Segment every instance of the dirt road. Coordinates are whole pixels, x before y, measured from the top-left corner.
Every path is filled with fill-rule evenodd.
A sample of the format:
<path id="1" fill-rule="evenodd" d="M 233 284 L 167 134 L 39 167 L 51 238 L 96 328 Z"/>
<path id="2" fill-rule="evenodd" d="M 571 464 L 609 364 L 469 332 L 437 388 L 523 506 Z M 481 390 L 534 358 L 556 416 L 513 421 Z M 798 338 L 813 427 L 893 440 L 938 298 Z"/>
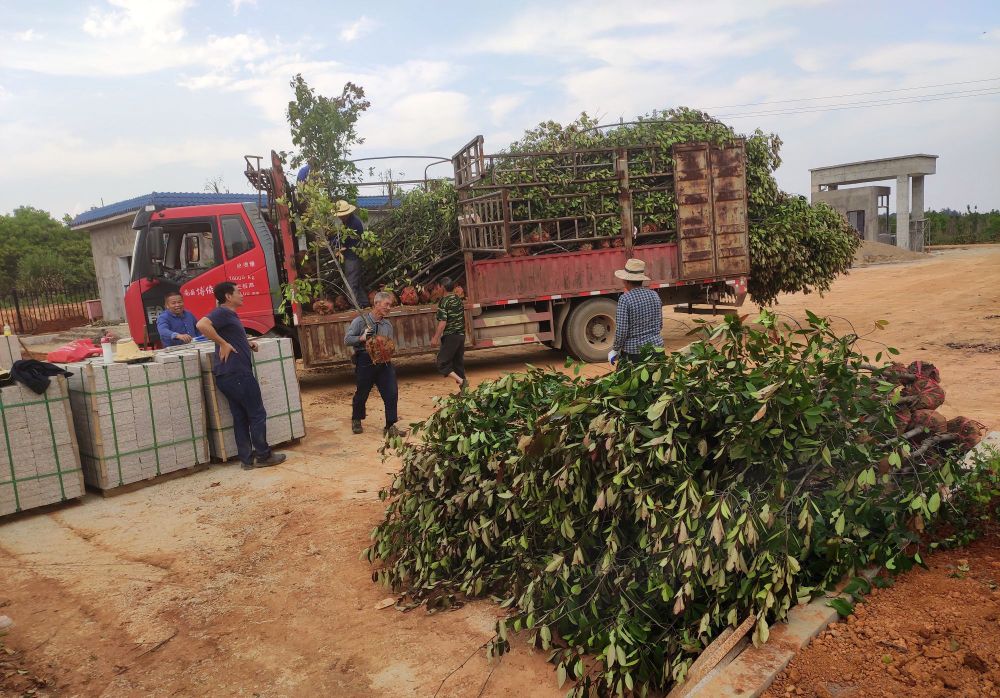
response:
<path id="1" fill-rule="evenodd" d="M 498 607 L 484 600 L 440 615 L 375 608 L 390 593 L 374 584 L 360 554 L 384 508 L 376 495 L 394 465 L 378 459 L 380 404 L 373 396 L 365 435 L 350 435 L 351 378 L 343 373 L 309 373 L 302 376 L 308 435 L 281 468 L 249 473 L 227 465 L 111 499 L 89 496 L 81 504 L 0 524 L 0 610 L 19 624 L 7 641 L 32 672 L 49 682 L 42 694 L 90 696 L 248 695 L 431 696 L 440 688 L 440 696 L 563 696 L 543 655 L 519 645 L 499 664 L 489 664 L 479 647 L 490 638 Z M 891 323 L 869 339 L 872 354 L 878 340 L 901 348 L 904 359 L 932 359 L 941 369 L 948 397 L 944 412 L 975 417 L 993 426 L 1000 418 L 1000 247 L 949 251 L 922 262 L 862 268 L 839 280 L 828 297 L 783 297 L 778 310 L 801 319 L 804 309 L 841 316 L 863 335 L 881 318 Z M 402 418 L 410 421 L 426 416 L 447 386 L 427 365 L 410 362 L 400 366 Z M 560 355 L 542 348 L 517 348 L 477 354 L 467 359 L 473 383 L 521 368 L 524 363 L 563 365 Z M 686 342 L 682 325 L 668 321 L 666 334 L 672 347 Z M 605 366 L 587 366 L 587 375 L 605 371 Z"/>

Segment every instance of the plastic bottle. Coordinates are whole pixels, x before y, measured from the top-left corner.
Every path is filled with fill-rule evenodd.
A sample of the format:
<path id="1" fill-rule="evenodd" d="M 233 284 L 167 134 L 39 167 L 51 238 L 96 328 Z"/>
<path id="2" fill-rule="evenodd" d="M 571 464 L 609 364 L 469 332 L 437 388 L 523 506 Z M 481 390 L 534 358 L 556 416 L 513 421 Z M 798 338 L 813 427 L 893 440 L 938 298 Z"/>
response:
<path id="1" fill-rule="evenodd" d="M 111 338 L 107 336 L 101 338 L 102 355 L 104 363 L 109 364 L 114 363 L 114 353 Z"/>
<path id="2" fill-rule="evenodd" d="M 12 336 L 12 332 L 11 328 L 9 324 L 4 324 L 3 329 L 3 335 L 6 336 Z"/>

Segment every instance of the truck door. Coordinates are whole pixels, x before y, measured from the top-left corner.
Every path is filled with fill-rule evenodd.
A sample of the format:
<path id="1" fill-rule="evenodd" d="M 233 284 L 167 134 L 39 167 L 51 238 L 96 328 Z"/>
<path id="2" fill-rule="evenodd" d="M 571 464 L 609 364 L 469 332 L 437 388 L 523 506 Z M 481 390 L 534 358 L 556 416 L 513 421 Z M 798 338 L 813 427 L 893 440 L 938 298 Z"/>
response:
<path id="1" fill-rule="evenodd" d="M 274 327 L 274 312 L 267 269 L 267 262 L 262 245 L 256 240 L 243 216 L 236 214 L 220 216 L 224 256 L 224 278 L 238 285 L 244 298 L 244 304 L 238 313 L 247 328 L 262 334 Z"/>
<path id="2" fill-rule="evenodd" d="M 679 262 L 679 279 L 694 280 L 749 273 L 747 198 L 745 174 L 745 147 L 742 140 L 725 146 L 718 146 L 705 143 L 677 144 L 673 148 L 675 190 L 678 207 L 677 219 Z"/>
<path id="3" fill-rule="evenodd" d="M 131 309 L 134 304 L 140 306 L 143 325 L 133 322 L 134 318 L 130 309 L 129 316 L 130 329 L 137 342 L 157 343 L 159 339 L 155 321 L 163 310 L 166 293 L 179 290 L 184 298 L 186 307 L 199 319 L 215 305 L 211 287 L 221 279 L 221 251 L 218 243 L 217 218 L 212 217 L 190 218 L 159 221 L 148 229 L 147 235 L 158 235 L 162 237 L 162 259 L 145 259 L 147 248 L 137 243 L 133 263 L 133 281 L 126 293 L 126 306 Z"/>

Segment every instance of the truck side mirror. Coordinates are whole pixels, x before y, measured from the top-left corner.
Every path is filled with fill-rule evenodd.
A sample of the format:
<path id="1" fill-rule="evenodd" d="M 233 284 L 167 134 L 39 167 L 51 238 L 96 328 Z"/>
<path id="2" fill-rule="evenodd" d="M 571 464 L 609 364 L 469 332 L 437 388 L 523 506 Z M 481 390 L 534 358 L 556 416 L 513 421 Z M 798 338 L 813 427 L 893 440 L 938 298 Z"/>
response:
<path id="1" fill-rule="evenodd" d="M 162 227 L 150 227 L 148 232 L 146 244 L 146 250 L 148 255 L 151 260 L 163 260 L 165 253 L 165 248 L 163 235 L 164 231 Z"/>

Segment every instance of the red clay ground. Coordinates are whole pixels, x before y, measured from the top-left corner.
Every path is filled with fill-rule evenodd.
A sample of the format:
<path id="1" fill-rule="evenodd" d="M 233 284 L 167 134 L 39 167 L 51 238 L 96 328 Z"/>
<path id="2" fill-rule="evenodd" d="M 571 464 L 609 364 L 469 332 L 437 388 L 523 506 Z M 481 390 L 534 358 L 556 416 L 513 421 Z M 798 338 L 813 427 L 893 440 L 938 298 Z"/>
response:
<path id="1" fill-rule="evenodd" d="M 1000 696 L 1000 538 L 992 535 L 963 549 L 940 552 L 927 559 L 929 570 L 917 569 L 901 576 L 895 585 L 885 590 L 873 590 L 866 603 L 858 605 L 846 623 L 835 624 L 798 655 L 764 695 L 769 698 L 780 698 L 791 695 L 823 698 L 857 696 L 968 696 Z"/>
<path id="2" fill-rule="evenodd" d="M 365 435 L 350 434 L 350 374 L 313 372 L 301 375 L 308 434 L 281 467 L 251 474 L 226 465 L 107 500 L 90 494 L 81 503 L 0 523 L 0 610 L 18 623 L 6 640 L 20 669 L 47 681 L 38 694 L 64 696 L 432 696 L 445 680 L 440 697 L 563 697 L 544 654 L 517 642 L 500 664 L 489 664 L 478 647 L 490 638 L 499 609 L 490 601 L 478 601 L 453 612 L 434 614 L 375 609 L 390 594 L 370 581 L 371 569 L 359 555 L 385 508 L 376 495 L 397 465 L 379 460 L 381 403 L 373 396 Z M 904 360 L 932 360 L 940 366 L 947 393 L 946 415 L 965 414 L 993 426 L 1000 422 L 1000 368 L 996 354 L 977 350 L 974 345 L 997 341 L 1000 321 L 1000 246 L 946 252 L 923 261 L 858 269 L 838 280 L 830 294 L 784 297 L 778 310 L 801 319 L 805 309 L 841 316 L 837 328 L 867 332 L 878 319 L 891 323 L 865 343 L 873 353 L 882 341 L 901 348 Z M 400 365 L 400 410 L 404 420 L 421 419 L 433 410 L 432 398 L 450 389 L 426 359 Z M 468 356 L 469 377 L 475 382 L 523 369 L 524 363 L 563 365 L 559 354 L 536 346 L 483 352 Z M 914 596 L 897 617 L 935 624 L 939 608 Z M 984 621 L 993 606 L 988 598 L 968 597 L 952 604 L 980 608 L 983 632 L 997 634 L 997 624 Z M 689 341 L 681 324 L 667 322 L 668 346 L 678 347 Z M 977 547 L 966 553 L 972 571 L 987 570 L 985 554 Z M 0 691 L 20 695 L 21 685 L 0 673 Z M 845 671 L 857 671 L 864 654 L 845 661 Z M 606 365 L 585 367 L 587 376 L 608 370 Z M 995 656 L 982 655 L 994 670 Z"/>

